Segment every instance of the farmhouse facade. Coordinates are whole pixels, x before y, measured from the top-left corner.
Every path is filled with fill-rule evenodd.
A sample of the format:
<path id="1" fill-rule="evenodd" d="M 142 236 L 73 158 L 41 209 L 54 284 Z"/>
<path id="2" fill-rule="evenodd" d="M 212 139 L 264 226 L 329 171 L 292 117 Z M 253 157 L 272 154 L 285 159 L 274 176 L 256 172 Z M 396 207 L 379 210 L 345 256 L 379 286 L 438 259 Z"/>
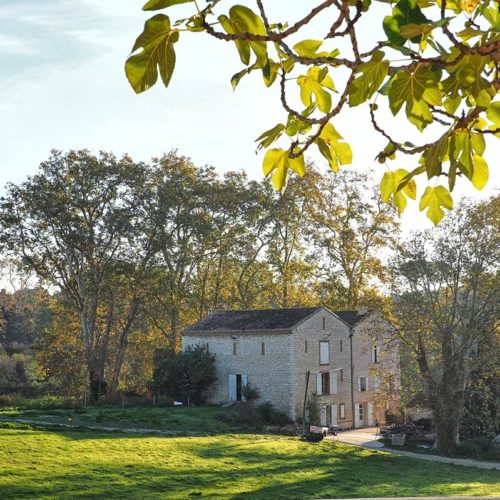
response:
<path id="1" fill-rule="evenodd" d="M 206 345 L 211 353 L 215 354 L 218 379 L 209 396 L 212 403 L 220 403 L 245 400 L 247 387 L 258 389 L 260 402 L 269 401 L 294 420 L 302 416 L 305 400 L 314 393 L 319 396 L 322 425 L 336 425 L 347 428 L 374 425 L 376 420 L 383 421 L 385 410 L 390 409 L 395 403 L 388 388 L 394 389 L 399 384 L 399 364 L 397 348 L 390 340 L 391 325 L 379 315 L 362 311 L 345 311 L 333 312 L 324 307 L 281 309 L 215 311 L 183 331 L 183 349 L 189 345 Z"/>

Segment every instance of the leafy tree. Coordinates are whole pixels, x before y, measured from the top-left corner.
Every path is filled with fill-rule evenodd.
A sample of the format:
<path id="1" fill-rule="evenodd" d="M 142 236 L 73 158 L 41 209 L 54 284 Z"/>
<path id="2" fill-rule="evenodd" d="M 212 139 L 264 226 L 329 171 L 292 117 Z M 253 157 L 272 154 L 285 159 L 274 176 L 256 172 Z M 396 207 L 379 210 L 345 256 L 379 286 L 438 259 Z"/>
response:
<path id="1" fill-rule="evenodd" d="M 312 252 L 308 252 L 306 228 L 308 224 L 308 216 L 307 209 L 315 172 L 311 171 L 301 179 L 295 178 L 290 181 L 289 187 L 286 191 L 275 196 L 268 209 L 271 215 L 270 222 L 270 237 L 267 249 L 267 259 L 275 275 L 275 303 L 282 307 L 289 307 L 295 305 L 306 305 L 308 301 L 314 301 L 308 291 L 315 266 Z"/>
<path id="2" fill-rule="evenodd" d="M 500 197 L 474 206 L 464 203 L 448 216 L 437 232 L 421 232 L 405 245 L 398 260 L 396 271 L 399 286 L 395 320 L 402 340 L 414 355 L 418 366 L 427 402 L 434 414 L 437 449 L 444 454 L 452 453 L 458 441 L 458 432 L 463 414 L 465 391 L 477 361 L 474 353 L 480 351 L 497 328 L 500 286 L 498 268 L 500 245 L 498 218 Z M 500 361 L 494 356 L 491 361 L 497 366 Z"/>
<path id="3" fill-rule="evenodd" d="M 198 168 L 186 158 L 171 152 L 153 161 L 152 171 L 143 197 L 144 223 L 150 234 L 154 234 L 155 264 L 156 283 L 148 292 L 148 310 L 152 313 L 149 320 L 162 331 L 174 348 L 179 349 L 181 328 L 194 318 L 189 310 L 197 266 L 209 255 L 212 224 L 209 203 L 209 194 L 215 180 L 215 174 L 212 168 Z"/>
<path id="4" fill-rule="evenodd" d="M 188 346 L 185 350 L 177 352 L 171 348 L 162 349 L 158 350 L 155 356 L 155 364 L 153 380 L 153 390 L 168 395 L 171 399 L 183 401 L 188 404 L 202 404 L 206 399 L 207 392 L 216 380 L 215 355 L 211 354 L 206 346 L 198 345 L 196 346 Z"/>
<path id="5" fill-rule="evenodd" d="M 265 86 L 279 85 L 280 101 L 286 113 L 284 121 L 274 125 L 257 139 L 259 147 L 267 150 L 263 162 L 264 175 L 271 175 L 277 190 L 285 188 L 290 170 L 301 176 L 305 173 L 304 153 L 312 146 L 316 147 L 334 170 L 351 162 L 351 150 L 338 129 L 344 108 L 364 105 L 374 130 L 387 140 L 387 145 L 378 155 L 379 162 L 385 163 L 399 155 L 415 156 L 412 170 L 388 168 L 381 185 L 384 200 L 391 199 L 401 212 L 408 198 L 416 198 L 416 192 L 409 182 L 416 176 L 426 174 L 430 182 L 420 199 L 420 207 L 436 225 L 453 205 L 451 195 L 458 177 L 465 177 L 478 189 L 482 189 L 488 180 L 488 166 L 484 158 L 486 139 L 500 137 L 500 102 L 497 98 L 500 85 L 498 70 L 500 47 L 498 0 L 400 0 L 394 4 L 364 0 L 324 0 L 295 23 L 269 17 L 264 0 L 256 0 L 257 12 L 245 6 L 232 4 L 227 11 L 221 9 L 219 0 L 213 0 L 201 7 L 196 0 L 149 0 L 142 8 L 148 12 L 174 8 L 178 4 L 190 4 L 193 14 L 173 23 L 165 13 L 158 13 L 147 21 L 125 65 L 126 75 L 135 92 L 140 93 L 152 87 L 160 76 L 165 86 L 169 85 L 176 61 L 175 44 L 189 33 L 202 33 L 222 41 L 234 42 L 244 67 L 230 78 L 234 88 L 241 79 L 252 72 L 261 71 Z M 382 126 L 378 108 L 386 108 L 395 117 L 401 115 L 420 132 L 429 130 L 430 139 L 417 145 L 396 134 L 398 125 Z M 312 29 L 321 32 L 321 40 L 304 38 Z M 279 139 L 284 139 L 285 147 L 270 147 Z"/>
<path id="6" fill-rule="evenodd" d="M 393 207 L 382 203 L 374 185 L 370 181 L 370 174 L 349 171 L 345 170 L 334 177 L 328 176 L 321 177 L 316 181 L 319 188 L 310 191 L 308 211 L 311 222 L 309 229 L 318 252 L 318 274 L 324 302 L 338 309 L 350 309 L 358 307 L 361 302 L 374 302 L 370 287 L 390 283 L 390 276 L 382 254 L 395 249 L 399 227 Z"/>
<path id="7" fill-rule="evenodd" d="M 36 274 L 41 281 L 59 289 L 78 316 L 80 338 L 84 344 L 90 393 L 93 400 L 105 392 L 108 385 L 104 374 L 109 338 L 112 330 L 119 333 L 119 342 L 114 371 L 111 377 L 111 388 L 115 390 L 129 335 L 143 298 L 143 277 L 153 253 L 151 233 L 144 233 L 141 221 L 137 221 L 145 175 L 145 166 L 134 164 L 127 156 L 118 162 L 113 155 L 101 153 L 97 158 L 86 151 L 71 151 L 66 154 L 54 151 L 48 161 L 41 163 L 38 174 L 19 185 L 9 184 L 7 193 L 0 202 L 1 242 L 4 249 L 19 258 L 25 269 Z M 120 312 L 119 320 L 114 310 L 119 306 Z"/>

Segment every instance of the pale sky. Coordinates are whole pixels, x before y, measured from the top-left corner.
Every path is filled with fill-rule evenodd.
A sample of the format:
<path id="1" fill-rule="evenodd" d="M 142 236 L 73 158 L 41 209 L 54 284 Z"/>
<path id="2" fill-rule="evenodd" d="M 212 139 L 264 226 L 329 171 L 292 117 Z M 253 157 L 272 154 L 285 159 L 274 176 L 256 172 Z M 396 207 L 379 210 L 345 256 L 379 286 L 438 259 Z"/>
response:
<path id="1" fill-rule="evenodd" d="M 124 62 L 137 35 L 142 31 L 144 20 L 152 14 L 140 11 L 144 1 L 130 0 L 0 0 L 0 139 L 1 150 L 0 189 L 8 182 L 20 182 L 35 172 L 40 162 L 47 158 L 53 148 L 62 150 L 86 148 L 95 152 L 101 149 L 111 151 L 119 156 L 128 152 L 135 160 L 145 160 L 175 148 L 199 165 L 212 164 L 221 172 L 243 168 L 253 178 L 261 178 L 262 153 L 256 157 L 254 138 L 286 117 L 279 104 L 277 88 L 266 89 L 257 74 L 243 80 L 234 93 L 229 78 L 242 67 L 234 47 L 201 34 L 183 34 L 176 47 L 177 63 L 169 89 L 160 84 L 146 93 L 137 96 L 128 84 L 123 71 Z M 378 181 L 386 169 L 374 161 L 375 155 L 385 142 L 371 127 L 366 106 L 351 110 L 347 109 L 334 124 L 351 144 L 354 154 L 353 169 L 375 168 Z M 468 186 L 455 191 L 455 197 L 463 194 L 479 197 L 487 196 L 500 186 L 498 175 L 494 176 L 500 154 L 499 140 L 490 141 L 486 157 L 490 167 L 490 184 L 480 193 Z M 271 22 L 280 20 L 275 15 L 292 21 L 314 6 L 315 2 L 272 0 Z M 417 202 L 407 208 L 403 223 L 408 228 L 429 227 L 424 214 L 418 212 Z M 410 135 L 404 138 L 420 142 L 415 128 L 399 123 L 395 135 L 406 130 Z M 372 18 L 360 33 L 377 37 L 378 24 Z M 417 158 L 402 158 L 394 167 L 415 169 Z M 192 9 L 189 5 L 171 9 L 172 17 L 182 17 Z M 319 35 L 310 37 L 320 39 L 325 30 L 318 28 Z"/>

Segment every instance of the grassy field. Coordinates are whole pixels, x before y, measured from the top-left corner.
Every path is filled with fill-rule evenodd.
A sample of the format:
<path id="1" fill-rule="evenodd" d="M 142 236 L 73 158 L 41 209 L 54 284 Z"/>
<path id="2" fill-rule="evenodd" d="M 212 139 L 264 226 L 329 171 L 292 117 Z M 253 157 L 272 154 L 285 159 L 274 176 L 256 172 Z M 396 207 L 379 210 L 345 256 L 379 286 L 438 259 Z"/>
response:
<path id="1" fill-rule="evenodd" d="M 420 461 L 370 450 L 361 449 L 330 442 L 315 444 L 302 442 L 295 438 L 242 434 L 195 437 L 152 437 L 82 431 L 51 432 L 13 424 L 2 424 L 0 431 L 0 498 L 111 498 L 181 498 L 200 497 L 268 499 L 273 498 L 299 499 L 337 497 L 436 495 L 469 495 L 500 496 L 500 475 L 498 471 L 488 471 Z"/>
<path id="2" fill-rule="evenodd" d="M 244 430 L 239 426 L 235 425 L 231 426 L 227 421 L 216 418 L 222 415 L 228 415 L 232 410 L 214 406 L 209 406 L 197 408 L 169 407 L 136 407 L 124 408 L 108 406 L 90 406 L 86 408 L 72 409 L 0 409 L 0 417 L 25 419 L 38 421 L 42 424 L 49 423 L 57 423 L 70 424 L 76 427 L 81 426 L 129 428 L 142 428 L 181 432 L 197 432 L 210 434 L 225 433 L 235 430 Z"/>

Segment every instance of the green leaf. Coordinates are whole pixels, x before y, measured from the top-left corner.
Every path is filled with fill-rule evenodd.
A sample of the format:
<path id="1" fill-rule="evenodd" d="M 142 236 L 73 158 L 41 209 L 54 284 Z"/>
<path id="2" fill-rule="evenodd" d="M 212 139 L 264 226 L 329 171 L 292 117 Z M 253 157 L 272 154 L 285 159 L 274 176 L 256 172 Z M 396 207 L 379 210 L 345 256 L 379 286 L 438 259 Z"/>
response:
<path id="1" fill-rule="evenodd" d="M 448 149 L 448 143 L 449 135 L 450 134 L 446 133 L 434 144 L 429 147 L 423 154 L 422 157 L 426 172 L 429 179 L 442 173 L 442 165 L 443 161 Z"/>
<path id="2" fill-rule="evenodd" d="M 489 171 L 487 163 L 482 156 L 475 154 L 473 155 L 474 169 L 471 181 L 474 187 L 478 190 L 482 190 L 487 183 L 489 178 Z"/>
<path id="3" fill-rule="evenodd" d="M 231 83 L 233 90 L 236 88 L 240 81 L 245 75 L 250 73 L 252 71 L 253 67 L 248 67 L 238 72 L 231 77 Z"/>
<path id="4" fill-rule="evenodd" d="M 147 90 L 156 83 L 158 76 L 158 67 L 162 79 L 165 86 L 168 86 L 174 70 L 176 59 L 174 45 L 179 39 L 179 32 L 171 29 L 169 17 L 162 14 L 158 14 L 146 21 L 143 33 L 138 37 L 131 52 L 134 52 L 142 47 L 142 51 L 128 58 L 125 65 L 126 76 L 134 90 L 137 93 Z"/>
<path id="5" fill-rule="evenodd" d="M 400 0 L 393 9 L 392 16 L 386 16 L 383 21 L 383 28 L 387 36 L 389 41 L 393 46 L 400 47 L 404 46 L 407 40 L 401 33 L 402 26 L 413 24 L 421 24 L 429 22 L 418 6 L 416 0 Z M 412 43 L 420 43 L 422 37 L 419 33 L 417 36 L 411 38 Z"/>
<path id="6" fill-rule="evenodd" d="M 218 19 L 222 27 L 228 34 L 232 34 L 239 33 L 243 32 L 245 27 L 240 25 L 233 20 L 224 15 L 220 15 Z M 235 40 L 235 44 L 239 54 L 241 60 L 243 64 L 248 65 L 250 61 L 250 54 L 251 54 L 249 42 L 245 40 Z"/>
<path id="7" fill-rule="evenodd" d="M 151 11 L 163 9 L 167 8 L 174 5 L 186 3 L 191 3 L 195 0 L 149 0 L 143 7 L 143 11 Z"/>
<path id="8" fill-rule="evenodd" d="M 379 89 L 388 73 L 389 62 L 383 60 L 385 54 L 381 51 L 376 50 L 370 61 L 361 65 L 357 71 L 362 74 L 352 81 L 349 87 L 349 105 L 352 107 L 359 105 L 367 100 Z"/>
<path id="9" fill-rule="evenodd" d="M 429 105 L 437 106 L 441 105 L 441 93 L 438 86 L 439 78 L 439 74 L 423 67 L 419 67 L 413 73 L 403 72 L 399 72 L 392 78 L 388 93 L 390 108 L 395 116 L 400 110 L 403 104 L 406 104 L 405 111 L 410 122 L 417 126 L 418 130 L 423 130 L 427 125 L 433 121 L 430 111 Z"/>
<path id="10" fill-rule="evenodd" d="M 282 191 L 286 185 L 288 177 L 288 170 L 290 169 L 295 172 L 300 176 L 303 176 L 305 172 L 305 164 L 303 155 L 297 158 L 289 158 L 289 152 L 279 148 L 275 148 L 267 151 L 263 161 L 263 170 L 266 177 L 270 175 L 274 171 L 272 178 L 273 184 L 277 190 Z"/>
<path id="11" fill-rule="evenodd" d="M 308 122 L 303 121 L 295 115 L 289 114 L 289 115 L 285 131 L 288 136 L 292 137 L 298 134 L 304 134 L 308 132 L 311 128 L 311 124 L 307 123 Z"/>
<path id="12" fill-rule="evenodd" d="M 412 39 L 421 35 L 427 34 L 431 32 L 435 27 L 431 24 L 426 23 L 420 24 L 409 23 L 401 26 L 400 31 L 400 36 L 406 39 Z"/>
<path id="13" fill-rule="evenodd" d="M 332 124 L 327 123 L 323 129 L 320 135 L 315 142 L 321 154 L 327 159 L 332 170 L 336 172 L 339 169 L 339 165 L 344 165 L 352 163 L 352 151 L 350 145 L 343 141 L 343 137 L 338 132 Z"/>
<path id="14" fill-rule="evenodd" d="M 496 128 L 500 127 L 500 101 L 496 101 L 498 102 L 493 102 L 486 111 L 486 115 L 489 120 L 494 123 L 495 127 L 492 128 Z"/>
<path id="15" fill-rule="evenodd" d="M 318 108 L 324 113 L 328 113 L 331 108 L 331 95 L 326 89 L 335 90 L 333 82 L 330 76 L 318 67 L 314 66 L 308 70 L 307 75 L 302 75 L 297 78 L 297 82 L 300 87 L 300 94 L 302 102 L 306 106 L 310 106 L 313 102 L 312 97 L 314 96 Z"/>
<path id="16" fill-rule="evenodd" d="M 442 207 L 449 209 L 453 209 L 453 201 L 449 192 L 444 186 L 437 186 L 435 187 L 427 187 L 420 201 L 419 208 L 421 212 L 427 207 L 427 217 L 436 225 L 441 221 L 444 216 L 444 211 Z"/>
<path id="17" fill-rule="evenodd" d="M 263 148 L 267 147 L 279 138 L 282 134 L 285 127 L 281 122 L 274 127 L 266 131 L 257 138 L 254 142 L 259 142 L 257 149 L 257 151 Z"/>
<path id="18" fill-rule="evenodd" d="M 266 35 L 266 31 L 262 19 L 258 16 L 249 8 L 241 5 L 235 5 L 230 8 L 229 15 L 230 19 L 233 23 L 238 33 L 251 33 L 257 35 Z M 268 58 L 267 53 L 267 43 L 264 41 L 249 41 L 248 43 L 256 56 L 260 68 L 265 66 Z"/>

